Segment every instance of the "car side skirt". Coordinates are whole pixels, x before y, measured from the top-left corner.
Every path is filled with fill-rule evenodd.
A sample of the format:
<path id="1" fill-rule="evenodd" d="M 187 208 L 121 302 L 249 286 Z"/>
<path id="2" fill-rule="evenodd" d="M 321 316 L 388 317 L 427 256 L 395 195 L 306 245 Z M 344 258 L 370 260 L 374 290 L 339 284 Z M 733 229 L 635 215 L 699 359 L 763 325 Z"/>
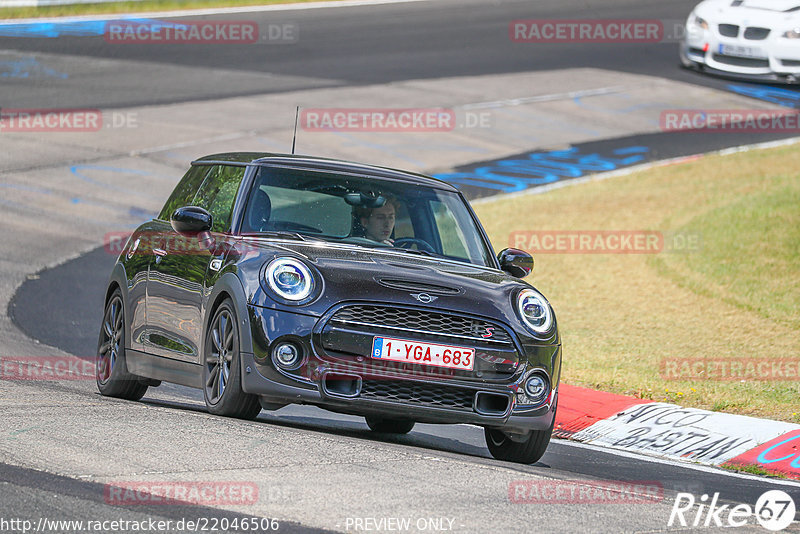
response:
<path id="1" fill-rule="evenodd" d="M 194 363 L 166 358 L 126 348 L 126 362 L 129 372 L 137 376 L 174 383 L 195 388 L 202 388 L 202 366 Z"/>

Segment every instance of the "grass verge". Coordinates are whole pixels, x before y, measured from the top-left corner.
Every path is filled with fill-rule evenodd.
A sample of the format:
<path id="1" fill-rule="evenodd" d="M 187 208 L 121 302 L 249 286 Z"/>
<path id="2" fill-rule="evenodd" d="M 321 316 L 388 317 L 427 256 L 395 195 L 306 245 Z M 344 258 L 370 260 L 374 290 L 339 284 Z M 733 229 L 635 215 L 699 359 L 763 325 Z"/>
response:
<path id="1" fill-rule="evenodd" d="M 498 250 L 509 246 L 512 231 L 642 230 L 663 232 L 666 250 L 656 254 L 549 254 L 533 252 L 537 266 L 530 279 L 554 304 L 563 338 L 564 364 L 562 379 L 567 383 L 688 406 L 800 423 L 800 379 L 754 379 L 746 368 L 768 360 L 789 360 L 800 368 L 800 145 L 708 157 L 689 163 L 647 170 L 632 175 L 560 189 L 543 194 L 515 196 L 474 206 Z M 727 381 L 709 377 L 707 363 L 745 365 L 745 373 Z M 667 374 L 666 364 L 703 361 L 704 374 L 693 376 Z M 698 239 L 695 251 L 680 250 L 676 237 Z"/>
<path id="2" fill-rule="evenodd" d="M 739 473 L 743 473 L 765 477 L 781 479 L 788 479 L 789 477 L 780 473 L 769 471 L 756 464 L 739 465 L 737 464 L 720 464 L 720 468 Z"/>
<path id="3" fill-rule="evenodd" d="M 22 7 L 8 7 L 0 8 L 0 19 L 35 18 L 100 14 L 120 14 L 155 11 L 164 11 L 217 8 L 281 4 L 305 3 L 320 0 L 228 0 L 224 1 L 210 0 L 144 0 L 140 1 L 116 2 L 107 2 L 91 4 L 79 4 L 56 6 Z"/>

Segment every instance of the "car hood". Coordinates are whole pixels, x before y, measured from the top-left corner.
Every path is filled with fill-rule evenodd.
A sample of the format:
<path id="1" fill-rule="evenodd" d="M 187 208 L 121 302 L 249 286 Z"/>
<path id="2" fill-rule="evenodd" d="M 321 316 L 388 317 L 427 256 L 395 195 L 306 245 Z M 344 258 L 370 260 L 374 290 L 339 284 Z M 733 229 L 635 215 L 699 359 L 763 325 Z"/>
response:
<path id="1" fill-rule="evenodd" d="M 697 6 L 695 13 L 704 18 L 711 24 L 724 23 L 740 24 L 750 26 L 763 26 L 771 28 L 778 26 L 791 25 L 800 21 L 800 0 L 745 0 L 740 4 L 732 0 L 709 0 Z"/>
<path id="2" fill-rule="evenodd" d="M 244 238 L 245 251 L 237 263 L 251 304 L 294 312 L 320 316 L 337 304 L 347 301 L 382 302 L 476 315 L 519 325 L 512 302 L 519 290 L 532 286 L 497 269 L 483 267 L 431 257 L 420 256 L 391 249 L 371 248 L 314 242 L 294 242 L 255 238 Z M 293 256 L 303 260 L 317 271 L 323 287 L 319 297 L 310 303 L 302 306 L 285 305 L 273 298 L 263 278 L 264 267 L 276 256 Z"/>

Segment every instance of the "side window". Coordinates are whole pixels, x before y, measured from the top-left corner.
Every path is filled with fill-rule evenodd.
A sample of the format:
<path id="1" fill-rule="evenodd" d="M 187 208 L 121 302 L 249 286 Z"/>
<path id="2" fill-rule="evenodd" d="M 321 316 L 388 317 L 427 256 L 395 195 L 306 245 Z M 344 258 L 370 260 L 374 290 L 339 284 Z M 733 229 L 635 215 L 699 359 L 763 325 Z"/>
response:
<path id="1" fill-rule="evenodd" d="M 470 256 L 467 252 L 468 248 L 460 228 L 453 214 L 447 205 L 438 201 L 432 201 L 431 205 L 442 245 L 442 253 L 447 256 L 466 259 Z"/>
<path id="2" fill-rule="evenodd" d="M 230 228 L 233 205 L 242 180 L 244 176 L 245 168 L 223 165 L 214 165 L 209 171 L 192 201 L 192 205 L 204 208 L 212 215 L 212 232 L 227 232 Z"/>
<path id="3" fill-rule="evenodd" d="M 161 211 L 158 217 L 161 220 L 169 221 L 174 210 L 180 207 L 186 206 L 191 204 L 210 167 L 205 166 L 192 166 L 177 185 Z"/>
<path id="4" fill-rule="evenodd" d="M 395 239 L 406 237 L 414 237 L 415 234 L 408 208 L 405 203 L 395 200 L 396 216 L 394 233 Z"/>

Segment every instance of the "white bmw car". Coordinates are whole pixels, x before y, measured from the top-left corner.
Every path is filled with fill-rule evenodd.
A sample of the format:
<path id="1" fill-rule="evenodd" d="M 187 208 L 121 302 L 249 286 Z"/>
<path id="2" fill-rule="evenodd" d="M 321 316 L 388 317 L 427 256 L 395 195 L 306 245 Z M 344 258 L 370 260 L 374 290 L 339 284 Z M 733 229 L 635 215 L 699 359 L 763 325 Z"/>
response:
<path id="1" fill-rule="evenodd" d="M 705 0 L 695 7 L 687 20 L 685 37 L 680 47 L 681 60 L 684 66 L 737 77 L 789 83 L 800 83 L 800 0 Z"/>

